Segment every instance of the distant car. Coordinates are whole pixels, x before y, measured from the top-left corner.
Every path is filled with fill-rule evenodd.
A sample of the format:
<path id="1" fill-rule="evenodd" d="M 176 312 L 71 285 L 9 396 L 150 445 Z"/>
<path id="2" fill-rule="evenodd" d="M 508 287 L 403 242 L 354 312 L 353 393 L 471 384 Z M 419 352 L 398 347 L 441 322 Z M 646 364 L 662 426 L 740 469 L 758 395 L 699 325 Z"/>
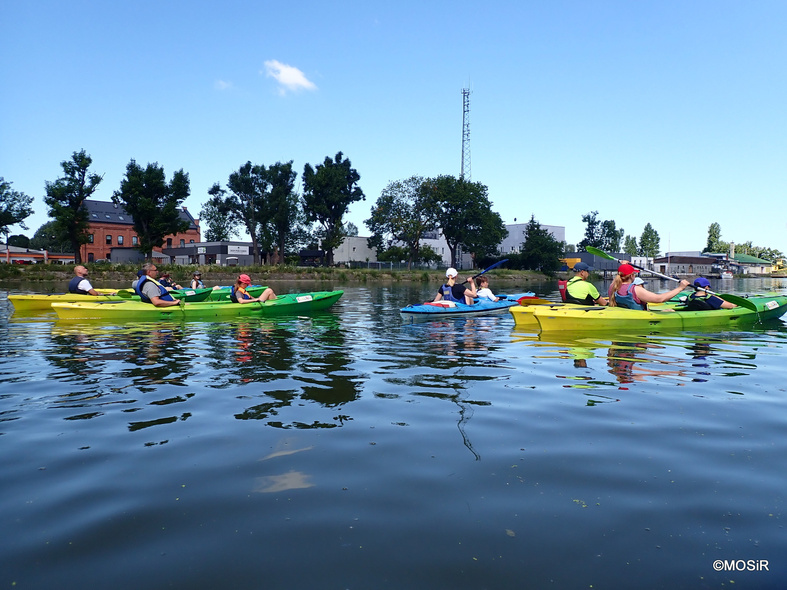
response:
<path id="1" fill-rule="evenodd" d="M 14 260 L 13 262 L 14 264 L 29 265 L 33 264 L 33 262 L 29 260 Z"/>

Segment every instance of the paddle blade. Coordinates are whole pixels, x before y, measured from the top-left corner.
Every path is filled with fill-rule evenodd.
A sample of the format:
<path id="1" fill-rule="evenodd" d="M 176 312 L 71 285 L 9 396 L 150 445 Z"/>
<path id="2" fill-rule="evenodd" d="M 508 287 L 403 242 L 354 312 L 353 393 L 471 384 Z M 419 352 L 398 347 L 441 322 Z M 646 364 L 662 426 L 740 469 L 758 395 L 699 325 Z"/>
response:
<path id="1" fill-rule="evenodd" d="M 745 298 L 733 295 L 725 294 L 717 294 L 718 297 L 735 305 L 741 307 L 748 309 L 757 313 L 758 309 L 755 303 Z"/>
<path id="2" fill-rule="evenodd" d="M 608 260 L 612 260 L 617 261 L 617 259 L 603 251 L 591 246 L 587 246 L 586 249 L 587 252 L 594 255 Z"/>
<path id="3" fill-rule="evenodd" d="M 134 290 L 128 289 L 121 289 L 116 292 L 116 295 L 124 299 L 131 299 L 135 294 Z"/>

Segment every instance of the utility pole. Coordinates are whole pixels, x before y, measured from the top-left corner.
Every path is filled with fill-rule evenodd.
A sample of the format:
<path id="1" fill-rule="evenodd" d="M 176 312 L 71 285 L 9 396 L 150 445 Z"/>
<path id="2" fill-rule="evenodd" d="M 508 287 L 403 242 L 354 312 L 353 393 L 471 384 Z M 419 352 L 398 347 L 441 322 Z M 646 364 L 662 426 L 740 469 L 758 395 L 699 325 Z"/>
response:
<path id="1" fill-rule="evenodd" d="M 470 138 L 470 94 L 471 92 L 469 88 L 462 89 L 463 101 L 463 115 L 462 138 L 461 176 L 461 178 L 467 181 L 471 180 Z"/>

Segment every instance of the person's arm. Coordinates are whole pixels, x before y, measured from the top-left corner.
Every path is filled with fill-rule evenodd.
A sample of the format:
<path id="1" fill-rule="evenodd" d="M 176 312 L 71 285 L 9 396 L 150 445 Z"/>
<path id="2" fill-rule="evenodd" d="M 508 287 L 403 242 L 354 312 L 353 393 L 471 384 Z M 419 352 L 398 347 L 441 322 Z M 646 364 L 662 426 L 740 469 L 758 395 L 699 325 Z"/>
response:
<path id="1" fill-rule="evenodd" d="M 681 280 L 679 286 L 672 290 L 664 293 L 658 294 L 653 293 L 641 286 L 633 286 L 632 289 L 637 289 L 636 294 L 638 299 L 643 302 L 650 303 L 662 303 L 669 300 L 691 286 L 686 280 Z"/>
<path id="2" fill-rule="evenodd" d="M 437 294 L 433 300 L 433 302 L 438 302 L 438 301 L 442 300 L 443 296 L 442 292 L 440 291 L 439 290 Z"/>
<path id="3" fill-rule="evenodd" d="M 474 299 L 477 295 L 477 291 L 474 279 L 473 277 L 469 277 L 465 282 L 470 284 L 470 288 L 466 288 L 464 294 Z"/>
<path id="4" fill-rule="evenodd" d="M 717 299 L 721 302 L 719 306 L 719 308 L 724 309 L 732 309 L 737 307 L 736 305 L 724 300 L 719 297 L 712 295 L 711 298 L 716 299 Z"/>
<path id="5" fill-rule="evenodd" d="M 152 296 L 150 298 L 153 305 L 157 307 L 168 307 L 172 306 L 185 305 L 185 301 L 181 300 L 175 300 L 171 301 L 165 300 L 158 296 Z"/>
<path id="6" fill-rule="evenodd" d="M 594 299 L 594 303 L 601 306 L 605 306 L 608 305 L 608 300 L 600 295 L 599 291 L 595 287 L 594 285 L 590 284 L 589 289 L 590 296 Z"/>

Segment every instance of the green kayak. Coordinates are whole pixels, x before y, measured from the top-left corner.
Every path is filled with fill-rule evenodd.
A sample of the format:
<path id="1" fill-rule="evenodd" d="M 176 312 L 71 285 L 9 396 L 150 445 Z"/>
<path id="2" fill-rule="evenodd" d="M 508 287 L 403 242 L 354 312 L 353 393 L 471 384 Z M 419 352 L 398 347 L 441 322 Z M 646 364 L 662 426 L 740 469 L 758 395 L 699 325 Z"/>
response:
<path id="1" fill-rule="evenodd" d="M 266 317 L 288 315 L 294 315 L 327 309 L 341 297 L 344 291 L 337 291 L 300 293 L 279 295 L 276 300 L 240 304 L 229 301 L 210 301 L 187 303 L 178 306 L 160 307 L 145 303 L 132 301 L 113 301 L 98 303 L 53 303 L 52 307 L 59 319 L 72 320 L 82 320 L 153 321 L 165 319 L 208 320 L 219 320 L 240 317 Z"/>

